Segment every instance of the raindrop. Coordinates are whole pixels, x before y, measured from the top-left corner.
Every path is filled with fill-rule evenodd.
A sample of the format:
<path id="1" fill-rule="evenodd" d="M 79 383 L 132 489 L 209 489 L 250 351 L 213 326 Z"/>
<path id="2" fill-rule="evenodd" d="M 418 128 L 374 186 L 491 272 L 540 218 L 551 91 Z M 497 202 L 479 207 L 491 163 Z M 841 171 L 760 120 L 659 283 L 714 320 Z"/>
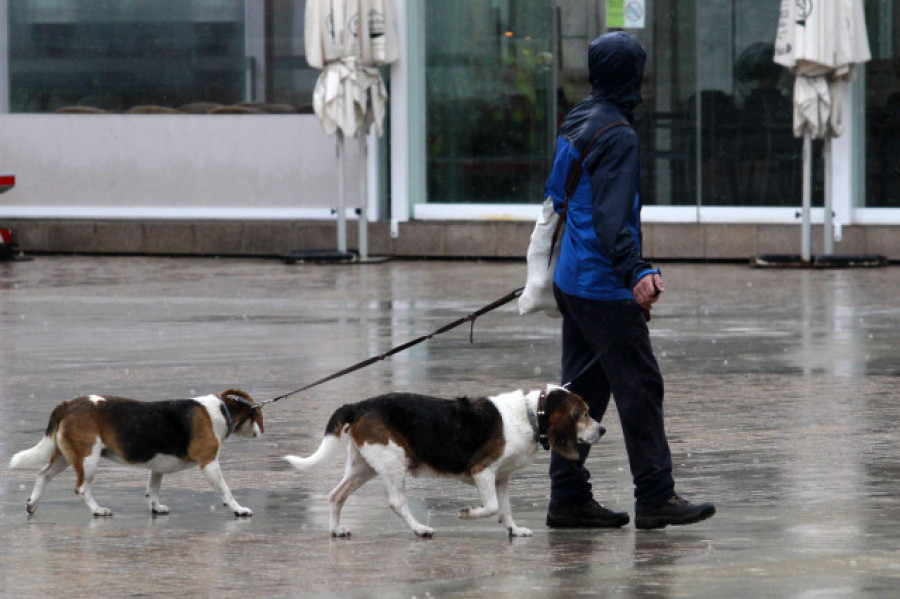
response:
<path id="1" fill-rule="evenodd" d="M 536 375 L 540 375 L 542 372 L 542 370 L 540 366 L 536 366 L 534 369 L 534 374 Z"/>
<path id="2" fill-rule="evenodd" d="M 728 365 L 728 361 L 726 358 L 723 362 L 723 365 L 727 366 Z"/>

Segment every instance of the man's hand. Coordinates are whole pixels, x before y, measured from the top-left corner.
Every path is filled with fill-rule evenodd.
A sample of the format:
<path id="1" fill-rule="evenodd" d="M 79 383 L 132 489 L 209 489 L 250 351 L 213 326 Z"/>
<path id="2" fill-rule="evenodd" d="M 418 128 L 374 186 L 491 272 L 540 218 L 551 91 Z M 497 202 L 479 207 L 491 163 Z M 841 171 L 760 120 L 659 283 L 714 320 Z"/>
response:
<path id="1" fill-rule="evenodd" d="M 652 305 L 659 299 L 660 294 L 664 291 L 664 287 L 661 276 L 657 274 L 649 274 L 640 279 L 640 280 L 633 290 L 634 297 L 639 306 L 648 312 L 652 309 Z"/>

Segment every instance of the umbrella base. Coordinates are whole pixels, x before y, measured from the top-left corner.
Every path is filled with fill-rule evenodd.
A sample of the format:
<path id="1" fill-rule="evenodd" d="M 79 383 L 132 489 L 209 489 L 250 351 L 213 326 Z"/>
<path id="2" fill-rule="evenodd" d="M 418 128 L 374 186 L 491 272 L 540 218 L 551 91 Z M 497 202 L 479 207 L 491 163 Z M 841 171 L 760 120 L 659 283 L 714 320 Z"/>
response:
<path id="1" fill-rule="evenodd" d="M 810 261 L 803 261 L 801 254 L 768 254 L 754 257 L 752 264 L 756 267 L 779 268 L 836 268 L 859 267 L 881 267 L 889 265 L 886 257 L 879 255 L 829 255 L 811 256 Z"/>
<path id="2" fill-rule="evenodd" d="M 307 263 L 324 264 L 341 263 L 350 263 L 358 261 L 358 253 L 349 251 L 345 252 L 328 249 L 322 250 L 291 250 L 281 258 L 286 264 Z"/>
<path id="3" fill-rule="evenodd" d="M 352 250 L 345 252 L 341 252 L 337 250 L 292 250 L 282 257 L 282 261 L 287 264 L 304 263 L 311 263 L 324 264 L 329 263 L 346 264 L 350 263 L 359 264 L 378 264 L 386 262 L 391 258 L 387 256 L 369 257 L 365 259 L 360 259 L 357 250 Z"/>

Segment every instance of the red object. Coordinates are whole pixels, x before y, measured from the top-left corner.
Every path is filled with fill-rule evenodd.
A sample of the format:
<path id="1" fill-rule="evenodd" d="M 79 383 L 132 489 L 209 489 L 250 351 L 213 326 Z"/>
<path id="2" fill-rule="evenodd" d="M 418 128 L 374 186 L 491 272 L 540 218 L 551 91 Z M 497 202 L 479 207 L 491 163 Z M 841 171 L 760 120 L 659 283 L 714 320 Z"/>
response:
<path id="1" fill-rule="evenodd" d="M 0 228 L 0 245 L 12 246 L 13 242 L 13 235 L 11 229 Z"/>
<path id="2" fill-rule="evenodd" d="M 0 193 L 7 191 L 15 186 L 15 175 L 0 175 Z"/>

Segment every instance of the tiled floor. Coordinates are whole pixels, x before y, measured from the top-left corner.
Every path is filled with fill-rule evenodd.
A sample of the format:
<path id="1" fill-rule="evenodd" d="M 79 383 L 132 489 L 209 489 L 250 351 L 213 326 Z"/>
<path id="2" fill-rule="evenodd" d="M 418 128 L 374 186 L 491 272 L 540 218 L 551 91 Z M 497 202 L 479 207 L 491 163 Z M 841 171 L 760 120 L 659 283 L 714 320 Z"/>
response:
<path id="1" fill-rule="evenodd" d="M 330 412 L 343 403 L 395 389 L 450 396 L 485 394 L 557 381 L 560 323 L 544 316 L 519 317 L 512 304 L 476 320 L 471 345 L 467 325 L 361 371 L 267 407 L 264 439 L 228 441 L 223 449 L 222 469 L 238 501 L 256 511 L 252 519 L 238 520 L 220 505 L 198 470 L 165 477 L 162 497 L 173 513 L 153 519 L 145 506 L 145 472 L 109 465 L 99 473 L 93 494 L 116 515 L 95 520 L 74 494 L 71 470 L 53 480 L 35 517 L 23 510 L 36 473 L 5 468 L 12 454 L 39 441 L 53 405 L 85 393 L 119 394 L 144 399 L 183 397 L 239 386 L 259 399 L 273 397 L 464 316 L 523 283 L 524 263 L 405 261 L 343 266 L 285 265 L 273 260 L 39 257 L 31 262 L 0 263 L 0 465 L 0 595 L 14 597 L 181 596 L 602 597 L 890 597 L 900 584 L 900 308 L 898 267 L 834 271 L 756 270 L 740 265 L 663 265 L 667 289 L 651 323 L 652 339 L 666 379 L 667 424 L 679 491 L 691 498 L 716 502 L 718 515 L 699 525 L 655 531 L 550 531 L 543 524 L 548 488 L 544 453 L 510 485 L 516 521 L 535 530 L 534 538 L 510 540 L 494 520 L 460 521 L 454 513 L 476 500 L 475 490 L 456 482 L 411 480 L 408 489 L 414 513 L 437 530 L 434 540 L 416 539 L 387 506 L 383 486 L 375 480 L 348 500 L 344 520 L 356 533 L 348 540 L 331 539 L 327 532 L 327 494 L 343 472 L 339 462 L 306 476 L 287 469 L 281 456 L 315 450 Z M 603 424 L 610 430 L 589 458 L 596 496 L 610 507 L 632 511 L 630 480 L 615 409 L 611 408 Z"/>

